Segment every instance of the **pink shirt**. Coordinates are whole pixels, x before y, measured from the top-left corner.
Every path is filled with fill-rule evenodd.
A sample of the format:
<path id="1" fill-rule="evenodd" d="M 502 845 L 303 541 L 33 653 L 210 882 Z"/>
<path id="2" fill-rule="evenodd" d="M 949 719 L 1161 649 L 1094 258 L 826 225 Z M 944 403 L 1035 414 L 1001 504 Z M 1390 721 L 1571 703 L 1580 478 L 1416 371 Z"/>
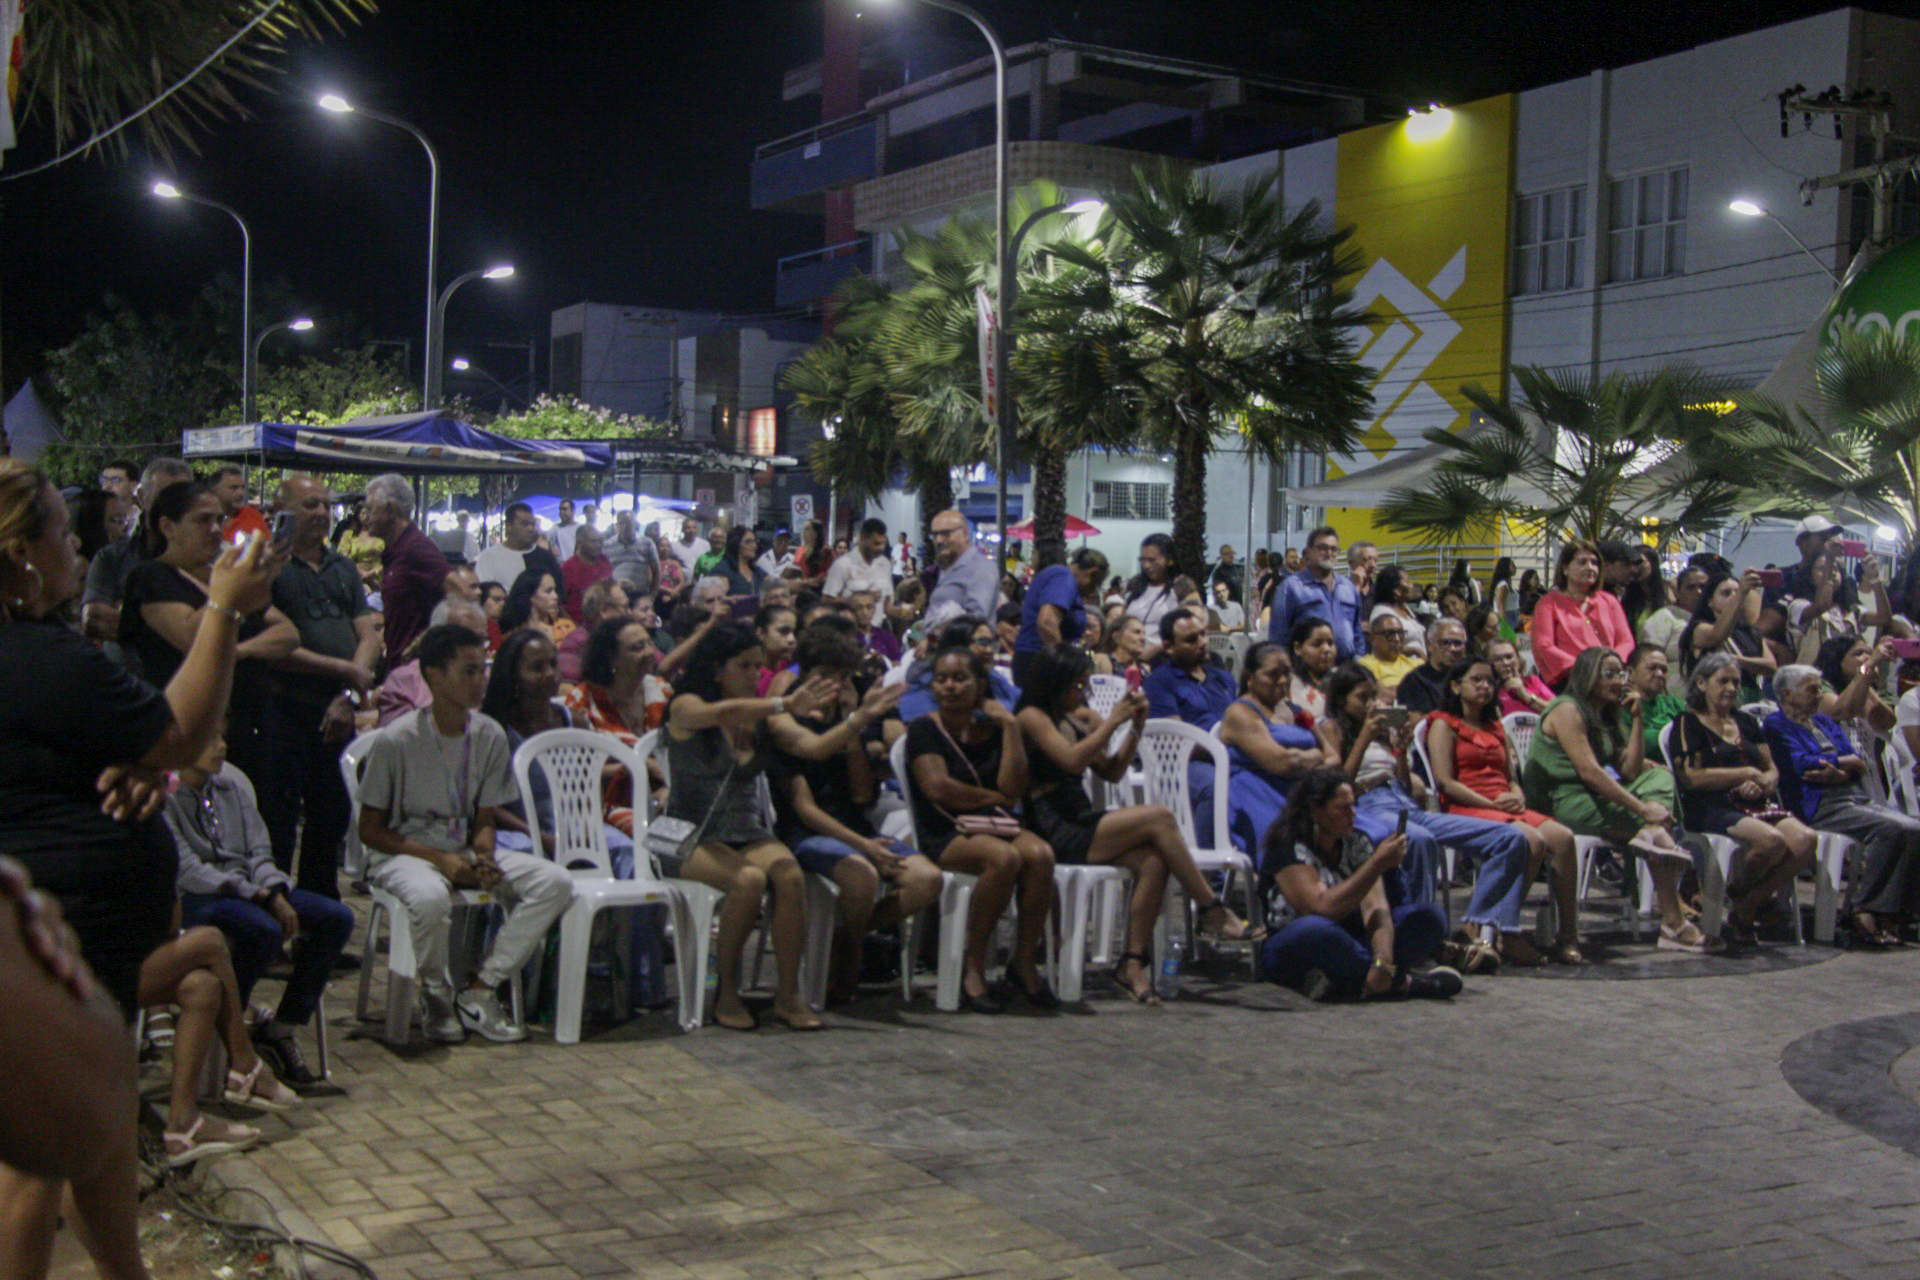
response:
<path id="1" fill-rule="evenodd" d="M 1498 691 L 1498 709 L 1501 716 L 1519 713 L 1534 713 L 1534 708 L 1523 701 L 1509 690 L 1503 687 Z M 1529 674 L 1523 678 L 1523 684 L 1527 692 L 1538 698 L 1550 701 L 1554 696 L 1552 689 L 1542 682 L 1538 676 Z"/>
<path id="2" fill-rule="evenodd" d="M 1613 649 L 1624 663 L 1630 658 L 1635 643 L 1633 633 L 1617 598 L 1604 590 L 1595 591 L 1582 606 L 1564 591 L 1554 590 L 1542 596 L 1536 605 L 1530 630 L 1534 661 L 1541 680 L 1557 689 L 1583 650 L 1598 646 Z"/>

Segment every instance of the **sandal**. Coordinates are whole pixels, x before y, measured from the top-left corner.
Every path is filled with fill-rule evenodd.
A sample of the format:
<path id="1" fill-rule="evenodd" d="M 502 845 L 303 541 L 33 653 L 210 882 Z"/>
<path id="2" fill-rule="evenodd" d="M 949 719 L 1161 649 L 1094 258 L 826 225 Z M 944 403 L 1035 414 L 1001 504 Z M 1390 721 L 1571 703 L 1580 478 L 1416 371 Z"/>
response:
<path id="1" fill-rule="evenodd" d="M 1501 956 L 1495 948 L 1487 943 L 1476 939 L 1468 941 L 1450 940 L 1441 945 L 1437 958 L 1439 964 L 1452 968 L 1463 974 L 1481 974 L 1490 975 L 1498 972 L 1501 964 Z"/>
<path id="2" fill-rule="evenodd" d="M 156 1049 L 164 1050 L 172 1046 L 175 1034 L 175 1025 L 174 1016 L 170 1009 L 159 1008 L 148 1011 L 143 1023 L 144 1034 L 148 1043 Z"/>
<path id="3" fill-rule="evenodd" d="M 202 1139 L 198 1136 L 207 1120 L 206 1114 L 199 1114 L 185 1132 L 163 1131 L 167 1166 L 171 1169 L 191 1164 L 197 1160 L 247 1150 L 261 1139 L 261 1131 L 250 1126 L 229 1123 L 224 1125 L 222 1136 Z"/>
<path id="4" fill-rule="evenodd" d="M 1864 949 L 1884 949 L 1901 945 L 1901 939 L 1898 931 L 1881 925 L 1870 912 L 1855 912 L 1852 921 L 1852 930 L 1856 945 Z"/>
<path id="5" fill-rule="evenodd" d="M 808 1007 L 803 1013 L 790 1013 L 782 1010 L 776 1005 L 771 1011 L 772 1018 L 794 1032 L 812 1032 L 824 1030 L 824 1021 Z"/>
<path id="6" fill-rule="evenodd" d="M 1149 956 L 1143 953 L 1127 952 L 1120 956 L 1113 973 L 1113 982 L 1136 1003 L 1151 1006 L 1161 1006 L 1163 1002 L 1153 989 L 1151 961 Z M 1130 962 L 1137 966 L 1139 973 L 1148 979 L 1144 992 L 1122 979 L 1121 971 Z"/>
<path id="7" fill-rule="evenodd" d="M 1199 912 L 1202 921 L 1217 912 L 1222 913 L 1228 923 L 1224 928 L 1209 930 L 1203 926 L 1197 936 L 1210 943 L 1257 943 L 1265 939 L 1265 931 L 1241 919 L 1235 915 L 1223 900 L 1217 899 Z"/>
<path id="8" fill-rule="evenodd" d="M 229 1070 L 223 1097 L 227 1103 L 275 1113 L 289 1111 L 303 1105 L 300 1096 L 274 1077 L 268 1070 L 264 1059 L 257 1059 L 254 1068 L 244 1074 Z"/>
<path id="9" fill-rule="evenodd" d="M 1692 855 L 1686 848 L 1675 843 L 1670 847 L 1663 847 L 1644 834 L 1640 834 L 1628 842 L 1629 848 L 1649 859 L 1669 859 L 1691 863 Z"/>
<path id="10" fill-rule="evenodd" d="M 1524 932 L 1501 932 L 1498 943 L 1500 955 L 1503 962 L 1521 968 L 1535 968 L 1544 966 L 1547 960 Z"/>
<path id="11" fill-rule="evenodd" d="M 1696 954 L 1713 954 L 1724 950 L 1724 945 L 1717 939 L 1708 938 L 1693 921 L 1686 921 L 1678 930 L 1662 923 L 1657 944 L 1658 950 L 1673 950 Z"/>
<path id="12" fill-rule="evenodd" d="M 1553 963 L 1568 966 L 1581 966 L 1589 963 L 1577 942 L 1569 941 L 1554 944 L 1548 951 L 1547 956 Z"/>

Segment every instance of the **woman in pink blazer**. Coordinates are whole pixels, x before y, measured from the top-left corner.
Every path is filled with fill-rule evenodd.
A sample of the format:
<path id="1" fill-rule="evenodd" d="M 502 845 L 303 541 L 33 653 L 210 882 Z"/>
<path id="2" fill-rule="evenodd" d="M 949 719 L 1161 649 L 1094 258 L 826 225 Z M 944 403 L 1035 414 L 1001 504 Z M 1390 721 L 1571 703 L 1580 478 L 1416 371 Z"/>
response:
<path id="1" fill-rule="evenodd" d="M 1634 635 L 1617 597 L 1599 588 L 1600 562 L 1599 550 L 1591 541 L 1577 540 L 1564 544 L 1558 559 L 1553 589 L 1541 598 L 1536 606 L 1531 627 L 1532 651 L 1539 675 L 1549 685 L 1557 688 L 1583 650 L 1597 646 L 1612 649 L 1626 662 L 1634 647 Z"/>

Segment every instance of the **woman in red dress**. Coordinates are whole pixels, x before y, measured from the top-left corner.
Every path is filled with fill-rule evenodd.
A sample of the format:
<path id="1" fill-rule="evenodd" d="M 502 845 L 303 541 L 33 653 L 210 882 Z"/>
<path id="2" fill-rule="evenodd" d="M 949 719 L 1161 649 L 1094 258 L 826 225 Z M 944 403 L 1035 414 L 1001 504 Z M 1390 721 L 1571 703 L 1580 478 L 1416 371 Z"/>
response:
<path id="1" fill-rule="evenodd" d="M 1557 910 L 1559 932 L 1548 956 L 1559 963 L 1584 963 L 1577 936 L 1577 865 L 1573 832 L 1547 814 L 1528 809 L 1518 778 L 1518 765 L 1495 706 L 1496 683 L 1492 668 L 1483 656 L 1457 663 L 1448 673 L 1448 692 L 1443 706 L 1428 717 L 1427 749 L 1444 812 L 1519 825 L 1528 839 L 1531 869 L 1545 862 L 1551 866 L 1550 884 Z"/>

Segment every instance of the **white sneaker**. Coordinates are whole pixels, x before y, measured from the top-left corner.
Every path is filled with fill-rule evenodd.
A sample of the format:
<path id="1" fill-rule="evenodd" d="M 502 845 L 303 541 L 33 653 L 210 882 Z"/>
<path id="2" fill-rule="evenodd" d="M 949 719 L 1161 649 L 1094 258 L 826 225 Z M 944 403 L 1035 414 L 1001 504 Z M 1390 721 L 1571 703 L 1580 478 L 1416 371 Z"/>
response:
<path id="1" fill-rule="evenodd" d="M 526 1036 L 524 1029 L 510 1019 L 501 1006 L 498 996 L 494 992 L 469 990 L 462 993 L 454 1000 L 461 1024 L 492 1042 L 509 1043 L 525 1040 Z"/>
<path id="2" fill-rule="evenodd" d="M 434 992 L 425 992 L 422 996 L 422 1028 L 425 1038 L 431 1042 L 445 1044 L 459 1044 L 465 1040 L 465 1031 L 454 1003 L 445 996 Z"/>

